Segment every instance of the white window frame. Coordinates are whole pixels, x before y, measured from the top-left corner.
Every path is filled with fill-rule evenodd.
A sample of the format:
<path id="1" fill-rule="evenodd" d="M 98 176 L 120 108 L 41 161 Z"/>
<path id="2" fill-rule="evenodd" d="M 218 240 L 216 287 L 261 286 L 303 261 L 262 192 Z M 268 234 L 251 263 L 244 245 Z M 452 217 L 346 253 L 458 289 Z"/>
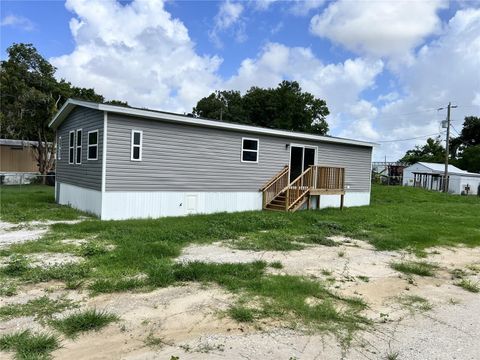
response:
<path id="1" fill-rule="evenodd" d="M 252 164 L 259 163 L 260 147 L 260 143 L 258 138 L 256 138 L 242 137 L 241 144 L 241 148 L 240 159 L 242 163 L 250 163 Z M 244 140 L 256 141 L 257 143 L 257 149 L 255 150 L 248 149 L 244 149 Z M 243 160 L 243 155 L 244 151 L 249 152 L 254 152 L 257 154 L 256 159 L 256 161 Z"/>
<path id="2" fill-rule="evenodd" d="M 96 130 L 88 131 L 87 134 L 87 160 L 98 160 L 98 149 L 99 137 L 99 133 L 98 129 Z M 96 133 L 97 135 L 96 140 L 97 140 L 95 144 L 90 144 L 90 134 L 92 133 Z M 96 157 L 94 158 L 90 158 L 90 153 L 89 149 L 92 147 L 96 147 Z"/>
<path id="3" fill-rule="evenodd" d="M 75 149 L 76 141 L 75 130 L 74 132 L 73 130 L 69 132 L 69 144 L 68 162 L 70 164 L 74 164 L 75 160 Z M 72 147 L 71 143 L 72 133 L 73 135 L 73 145 Z M 71 149 L 72 151 L 73 149 L 73 155 L 71 159 L 70 157 Z M 71 160 L 73 161 L 70 161 Z"/>
<path id="4" fill-rule="evenodd" d="M 57 160 L 61 160 L 61 157 L 62 153 L 61 155 L 62 145 L 62 136 L 59 136 L 57 142 Z"/>
<path id="5" fill-rule="evenodd" d="M 80 129 L 77 129 L 75 133 L 75 164 L 77 165 L 81 165 L 82 163 L 82 157 L 83 135 L 83 131 L 80 127 Z M 78 145 L 78 135 L 79 131 L 81 133 L 80 138 L 80 145 Z M 76 161 L 78 160 L 78 152 L 80 152 L 80 161 Z"/>
<path id="6" fill-rule="evenodd" d="M 143 132 L 142 130 L 138 130 L 132 129 L 131 134 L 131 161 L 142 161 L 142 157 L 143 139 Z M 138 133 L 140 134 L 140 144 L 138 145 L 134 144 L 134 134 L 135 134 Z M 139 158 L 137 159 L 134 158 L 134 148 L 137 147 L 139 148 Z"/>

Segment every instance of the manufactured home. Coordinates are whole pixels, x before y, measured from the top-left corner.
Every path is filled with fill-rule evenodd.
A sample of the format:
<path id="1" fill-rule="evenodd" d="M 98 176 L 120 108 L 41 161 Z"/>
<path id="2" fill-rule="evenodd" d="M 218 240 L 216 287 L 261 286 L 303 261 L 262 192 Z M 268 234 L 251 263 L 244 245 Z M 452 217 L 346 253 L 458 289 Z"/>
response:
<path id="1" fill-rule="evenodd" d="M 370 178 L 373 143 L 230 123 L 158 111 L 74 100 L 69 99 L 51 121 L 50 125 L 57 133 L 56 201 L 96 215 L 102 219 L 152 218 L 200 213 L 229 212 L 266 209 L 281 211 L 293 211 L 304 208 L 315 208 L 370 205 Z"/>
<path id="2" fill-rule="evenodd" d="M 423 162 L 419 162 L 405 168 L 403 171 L 403 184 L 406 186 L 412 186 L 424 188 L 428 190 L 443 191 L 445 178 L 444 173 L 445 165 L 443 164 Z M 476 173 L 471 173 L 460 169 L 452 165 L 448 165 L 448 179 L 447 188 L 449 193 L 460 195 L 480 195 L 480 174 Z"/>

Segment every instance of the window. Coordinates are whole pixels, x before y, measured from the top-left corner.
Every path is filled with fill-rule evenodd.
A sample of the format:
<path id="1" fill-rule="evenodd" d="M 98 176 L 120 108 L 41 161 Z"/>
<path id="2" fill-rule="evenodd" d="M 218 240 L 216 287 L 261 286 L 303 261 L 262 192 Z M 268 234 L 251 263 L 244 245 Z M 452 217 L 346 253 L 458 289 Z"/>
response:
<path id="1" fill-rule="evenodd" d="M 62 144 L 62 137 L 60 136 L 58 137 L 57 146 L 57 160 L 61 160 Z"/>
<path id="2" fill-rule="evenodd" d="M 75 135 L 74 131 L 71 131 L 69 134 L 69 164 L 73 164 L 74 162 L 74 151 L 75 139 Z"/>
<path id="3" fill-rule="evenodd" d="M 142 159 L 142 135 L 143 135 L 142 131 L 136 130 L 132 130 L 131 147 L 131 160 L 134 161 L 141 161 Z"/>
<path id="4" fill-rule="evenodd" d="M 82 129 L 78 129 L 76 132 L 76 156 L 75 163 L 77 164 L 81 164 L 82 160 Z"/>
<path id="5" fill-rule="evenodd" d="M 87 158 L 89 160 L 98 160 L 98 130 L 93 130 L 95 131 L 89 131 L 88 134 L 88 139 Z"/>
<path id="6" fill-rule="evenodd" d="M 242 144 L 241 161 L 244 162 L 249 162 L 258 163 L 259 149 L 259 140 L 257 139 L 246 138 L 242 138 Z"/>

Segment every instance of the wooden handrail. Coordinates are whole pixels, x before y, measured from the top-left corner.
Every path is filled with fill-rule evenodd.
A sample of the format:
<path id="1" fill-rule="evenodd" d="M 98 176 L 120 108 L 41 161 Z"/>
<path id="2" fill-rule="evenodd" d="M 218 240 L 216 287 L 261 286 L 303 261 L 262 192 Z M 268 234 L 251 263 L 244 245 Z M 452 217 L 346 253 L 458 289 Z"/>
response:
<path id="1" fill-rule="evenodd" d="M 288 172 L 289 168 L 288 164 L 287 166 L 286 164 L 282 170 L 281 170 L 273 177 L 259 189 L 261 190 L 259 191 L 263 191 L 273 183 L 281 176 L 286 172 Z"/>
<path id="2" fill-rule="evenodd" d="M 282 191 L 288 183 L 289 171 L 288 165 L 272 179 L 269 184 L 264 187 L 262 191 L 262 197 L 263 209 L 268 204 L 274 200 Z"/>
<path id="3" fill-rule="evenodd" d="M 342 194 L 342 203 L 343 201 L 345 174 L 345 168 L 336 166 L 326 166 L 312 165 L 291 182 L 289 180 L 289 168 L 287 165 L 269 181 L 261 190 L 263 193 L 263 207 L 266 208 L 268 204 L 272 203 L 281 193 L 284 197 L 285 205 L 285 210 L 291 210 L 301 206 L 302 202 L 311 190 L 316 190 L 315 195 L 322 193 L 338 193 Z M 273 203 L 278 207 L 279 201 Z M 283 207 L 282 199 L 280 203 Z"/>

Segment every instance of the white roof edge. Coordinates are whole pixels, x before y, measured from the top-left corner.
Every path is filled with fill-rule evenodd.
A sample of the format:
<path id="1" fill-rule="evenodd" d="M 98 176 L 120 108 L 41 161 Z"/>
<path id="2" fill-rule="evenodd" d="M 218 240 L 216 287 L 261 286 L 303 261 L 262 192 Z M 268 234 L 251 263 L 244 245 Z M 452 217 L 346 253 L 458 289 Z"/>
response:
<path id="1" fill-rule="evenodd" d="M 81 106 L 103 111 L 154 119 L 164 120 L 191 125 L 242 131 L 259 134 L 282 136 L 283 137 L 290 137 L 308 140 L 313 140 L 334 143 L 338 143 L 370 147 L 375 147 L 375 143 L 350 139 L 339 138 L 274 129 L 231 123 L 222 122 L 200 118 L 195 118 L 184 115 L 180 115 L 158 112 L 145 109 L 139 109 L 113 105 L 88 102 L 73 99 L 69 99 L 57 113 L 49 124 L 50 128 L 54 123 L 56 128 L 63 120 L 63 114 L 68 108 L 73 109 L 74 106 Z"/>

